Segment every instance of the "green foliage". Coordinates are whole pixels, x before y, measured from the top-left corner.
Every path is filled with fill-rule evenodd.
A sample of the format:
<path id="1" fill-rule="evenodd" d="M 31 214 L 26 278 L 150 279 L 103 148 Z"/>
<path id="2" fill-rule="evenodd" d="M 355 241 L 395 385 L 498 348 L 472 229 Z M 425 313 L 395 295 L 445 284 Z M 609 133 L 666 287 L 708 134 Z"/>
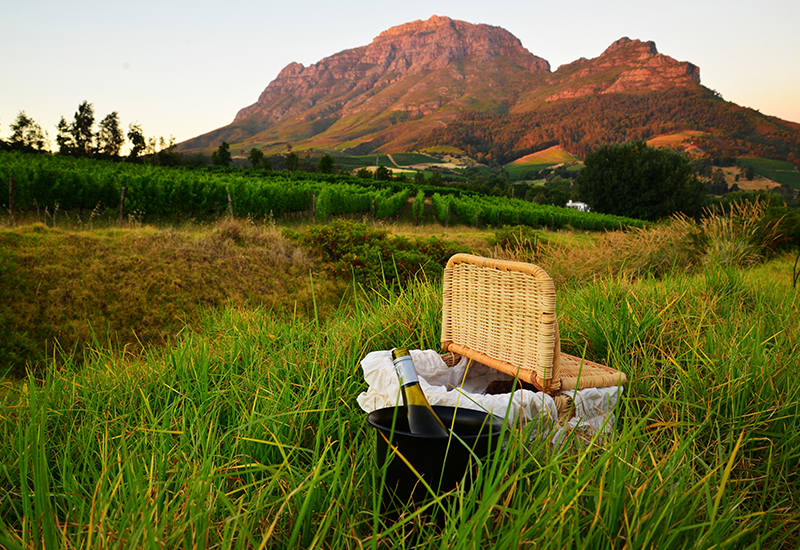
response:
<path id="1" fill-rule="evenodd" d="M 114 111 L 102 119 L 98 125 L 98 129 L 96 137 L 98 153 L 108 157 L 114 157 L 118 156 L 125 141 L 125 137 L 120 125 L 118 113 Z"/>
<path id="2" fill-rule="evenodd" d="M 414 199 L 413 208 L 413 214 L 415 222 L 417 225 L 422 221 L 424 213 L 425 201 L 425 192 L 420 189 L 417 193 Z"/>
<path id="3" fill-rule="evenodd" d="M 440 223 L 444 224 L 448 223 L 449 206 L 450 196 L 443 196 L 438 193 L 434 193 L 432 197 L 432 204 L 435 216 Z"/>
<path id="4" fill-rule="evenodd" d="M 351 214 L 360 212 L 367 213 L 371 211 L 374 195 L 368 190 L 361 189 L 354 186 L 326 186 L 320 192 L 317 198 L 316 207 L 316 214 L 317 220 L 325 221 L 330 217 L 342 214 Z"/>
<path id="5" fill-rule="evenodd" d="M 140 124 L 136 123 L 130 123 L 127 136 L 129 141 L 131 142 L 131 148 L 129 152 L 129 158 L 134 159 L 138 158 L 143 153 L 146 148 L 146 141 Z"/>
<path id="6" fill-rule="evenodd" d="M 380 189 L 376 190 L 349 185 L 341 185 L 337 186 L 329 185 L 322 188 L 317 199 L 317 219 L 323 221 L 337 215 L 363 213 L 372 215 L 377 218 L 386 218 L 397 215 L 406 204 L 410 190 L 403 189 L 393 194 L 390 189 Z"/>
<path id="7" fill-rule="evenodd" d="M 721 195 L 725 194 L 728 190 L 728 188 L 724 173 L 721 169 L 717 169 L 713 174 L 710 184 L 709 190 L 711 194 L 717 195 Z"/>
<path id="8" fill-rule="evenodd" d="M 693 216 L 698 215 L 704 204 L 706 192 L 702 183 L 694 176 L 692 164 L 686 156 L 669 149 L 648 147 L 644 142 L 638 141 L 621 144 L 602 146 L 586 157 L 583 170 L 579 173 L 576 183 L 580 197 L 588 203 L 593 210 L 603 213 L 649 220 L 656 220 L 678 212 Z"/>
<path id="9" fill-rule="evenodd" d="M 317 165 L 317 169 L 320 173 L 324 173 L 329 174 L 334 172 L 335 165 L 333 157 L 327 153 L 321 157 Z"/>
<path id="10" fill-rule="evenodd" d="M 526 225 L 532 227 L 546 227 L 553 229 L 568 227 L 587 230 L 606 230 L 645 226 L 646 222 L 628 217 L 592 212 L 584 212 L 573 209 L 540 204 L 503 197 L 472 195 L 464 195 L 460 197 L 449 196 L 446 201 L 451 213 L 459 217 L 463 223 L 474 226 L 483 223 L 489 225 Z M 433 206 L 437 216 L 444 215 L 443 197 L 439 197 Z"/>
<path id="11" fill-rule="evenodd" d="M 223 141 L 219 146 L 217 150 L 212 153 L 211 161 L 212 160 L 212 165 L 226 167 L 232 163 L 232 157 L 230 151 L 230 146 L 227 142 Z"/>
<path id="12" fill-rule="evenodd" d="M 378 181 L 387 181 L 392 179 L 392 171 L 385 166 L 381 164 L 376 168 L 375 175 L 375 179 Z"/>
<path id="13" fill-rule="evenodd" d="M 71 154 L 75 147 L 75 143 L 71 133 L 70 125 L 62 115 L 57 126 L 57 133 L 56 142 L 59 148 L 59 154 Z"/>
<path id="14" fill-rule="evenodd" d="M 40 125 L 26 115 L 24 111 L 20 111 L 16 119 L 9 127 L 12 133 L 9 143 L 12 149 L 33 150 L 43 151 L 45 147 L 48 140 Z"/>
<path id="15" fill-rule="evenodd" d="M 447 261 L 454 253 L 463 251 L 458 245 L 435 237 L 411 239 L 393 235 L 387 230 L 373 229 L 362 223 L 344 220 L 337 220 L 326 226 L 311 226 L 304 234 L 285 233 L 298 240 L 312 252 L 320 253 L 330 275 L 348 280 L 352 278 L 370 288 L 380 289 L 398 284 L 405 285 L 418 276 L 439 278 Z"/>
<path id="16" fill-rule="evenodd" d="M 524 254 L 533 261 L 547 244 L 549 244 L 549 240 L 542 231 L 533 228 L 528 226 L 505 226 L 496 231 L 493 238 L 490 239 L 490 243 L 497 247 L 508 250 L 512 250 L 520 254 Z"/>
<path id="17" fill-rule="evenodd" d="M 720 211 L 720 215 L 735 216 L 750 221 L 753 225 L 748 227 L 747 236 L 749 241 L 770 252 L 787 251 L 800 246 L 800 213 L 795 209 L 788 207 L 777 194 L 763 191 L 747 192 L 741 191 L 730 193 L 715 207 L 714 212 Z"/>
<path id="18" fill-rule="evenodd" d="M 93 105 L 87 101 L 83 101 L 79 106 L 77 111 L 74 115 L 73 123 L 69 127 L 74 145 L 74 153 L 80 156 L 88 156 L 92 154 L 94 150 L 94 138 L 93 127 L 95 119 Z"/>
<path id="19" fill-rule="evenodd" d="M 299 164 L 300 160 L 298 155 L 294 152 L 290 152 L 285 156 L 284 161 L 285 169 L 290 172 L 296 172 L 299 168 Z"/>
<path id="20" fill-rule="evenodd" d="M 795 165 L 790 162 L 763 158 L 739 158 L 738 162 L 740 166 L 744 167 L 745 172 L 745 176 L 748 181 L 752 180 L 756 173 L 762 176 L 782 184 L 787 185 L 796 189 L 800 189 L 800 172 Z"/>
<path id="21" fill-rule="evenodd" d="M 167 167 L 112 162 L 63 156 L 35 155 L 0 151 L 0 176 L 5 182 L 12 176 L 15 182 L 15 209 L 21 213 L 47 208 L 51 210 L 105 211 L 119 206 L 121 188 L 126 186 L 126 211 L 139 213 L 141 221 L 188 217 L 203 219 L 227 214 L 227 194 L 231 193 L 235 217 L 260 218 L 311 211 L 312 196 L 317 195 L 317 219 L 325 221 L 330 216 L 364 214 L 386 219 L 396 216 L 405 208 L 411 192 L 432 196 L 434 214 L 441 223 L 446 223 L 447 207 L 464 222 L 473 225 L 477 222 L 493 225 L 520 225 L 559 227 L 571 226 L 579 229 L 600 230 L 643 225 L 641 221 L 595 213 L 535 204 L 502 196 L 487 197 L 446 187 L 417 186 L 394 180 L 389 184 L 371 179 L 366 180 L 342 174 L 294 173 L 212 168 Z"/>
<path id="22" fill-rule="evenodd" d="M 248 161 L 250 162 L 253 169 L 260 169 L 264 166 L 265 162 L 265 155 L 263 151 L 259 149 L 254 147 L 248 153 Z"/>

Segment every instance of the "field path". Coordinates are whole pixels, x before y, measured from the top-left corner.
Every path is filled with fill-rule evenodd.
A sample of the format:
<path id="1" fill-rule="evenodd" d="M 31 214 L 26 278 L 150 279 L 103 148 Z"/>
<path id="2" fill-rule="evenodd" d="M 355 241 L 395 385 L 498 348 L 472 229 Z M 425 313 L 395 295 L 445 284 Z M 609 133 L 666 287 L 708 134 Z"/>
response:
<path id="1" fill-rule="evenodd" d="M 393 158 L 391 154 L 387 153 L 387 156 L 392 163 L 396 168 L 400 168 L 402 167 L 398 165 Z"/>

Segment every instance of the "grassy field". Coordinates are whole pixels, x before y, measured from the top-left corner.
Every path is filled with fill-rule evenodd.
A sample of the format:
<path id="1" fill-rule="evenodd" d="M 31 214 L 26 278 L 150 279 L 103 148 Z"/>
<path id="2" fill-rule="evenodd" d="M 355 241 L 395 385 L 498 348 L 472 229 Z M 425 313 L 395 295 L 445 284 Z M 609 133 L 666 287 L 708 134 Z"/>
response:
<path id="1" fill-rule="evenodd" d="M 520 158 L 506 165 L 506 169 L 512 177 L 518 177 L 521 172 L 528 171 L 536 171 L 559 164 L 578 161 L 579 159 L 558 147 L 558 145 L 545 150 L 530 154 Z"/>
<path id="2" fill-rule="evenodd" d="M 398 166 L 408 166 L 418 164 L 437 163 L 441 162 L 439 159 L 422 153 L 398 153 L 392 154 L 392 158 Z"/>
<path id="3" fill-rule="evenodd" d="M 785 184 L 796 189 L 800 189 L 800 172 L 795 168 L 793 164 L 788 162 L 762 158 L 745 157 L 738 159 L 741 165 L 752 167 L 757 174 L 777 182 L 781 184 Z"/>
<path id="4" fill-rule="evenodd" d="M 657 136 L 647 140 L 647 144 L 652 147 L 667 147 L 676 148 L 689 142 L 695 138 L 704 136 L 707 133 L 699 131 L 684 131 L 671 134 Z"/>
<path id="5" fill-rule="evenodd" d="M 586 442 L 575 434 L 559 447 L 531 431 L 538 423 L 507 429 L 505 445 L 481 467 L 472 488 L 429 506 L 445 506 L 445 526 L 432 525 L 420 509 L 407 509 L 396 522 L 382 517 L 378 503 L 382 464 L 375 463 L 375 434 L 354 399 L 366 386 L 358 364 L 367 352 L 397 346 L 437 350 L 441 315 L 441 284 L 435 279 L 421 279 L 401 289 L 357 287 L 326 315 L 277 315 L 270 306 L 234 301 L 206 309 L 195 324 L 165 346 L 150 347 L 135 355 L 98 347 L 77 358 L 55 361 L 38 376 L 4 384 L 0 394 L 0 541 L 3 548 L 507 548 L 797 548 L 800 525 L 800 345 L 800 302 L 791 280 L 793 256 L 777 256 L 765 261 L 761 247 L 738 240 L 748 229 L 719 218 L 698 226 L 685 221 L 599 237 L 528 232 L 480 249 L 481 254 L 539 262 L 557 281 L 562 348 L 623 370 L 629 376 L 611 439 Z M 225 255 L 243 253 L 253 235 L 233 243 Z M 703 249 L 690 249 L 691 235 L 705 234 Z"/>

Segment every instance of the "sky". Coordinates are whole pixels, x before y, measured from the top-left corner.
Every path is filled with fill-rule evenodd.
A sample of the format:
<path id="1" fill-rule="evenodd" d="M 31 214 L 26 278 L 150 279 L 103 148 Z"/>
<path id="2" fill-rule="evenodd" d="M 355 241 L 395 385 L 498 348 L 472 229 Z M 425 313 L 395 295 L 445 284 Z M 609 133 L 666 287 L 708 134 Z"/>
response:
<path id="1" fill-rule="evenodd" d="M 146 137 L 174 137 L 177 143 L 231 123 L 239 109 L 251 105 L 285 65 L 295 61 L 307 66 L 343 50 L 365 45 L 387 28 L 436 15 L 502 27 L 517 37 L 528 51 L 549 61 L 552 70 L 582 57 L 595 58 L 620 37 L 655 41 L 659 53 L 700 66 L 701 84 L 718 91 L 727 101 L 800 123 L 800 3 L 796 0 L 764 0 L 757 2 L 738 0 L 634 0 L 575 0 L 564 2 L 521 0 L 466 1 L 408 0 L 397 2 L 354 0 L 241 1 L 234 3 L 200 0 L 141 0 L 137 2 L 110 0 L 0 0 L 0 138 L 6 138 L 20 110 L 47 131 L 55 149 L 56 124 L 62 116 L 69 122 L 84 99 L 93 105 L 96 121 L 116 110 L 125 131 L 132 121 L 140 124 Z"/>

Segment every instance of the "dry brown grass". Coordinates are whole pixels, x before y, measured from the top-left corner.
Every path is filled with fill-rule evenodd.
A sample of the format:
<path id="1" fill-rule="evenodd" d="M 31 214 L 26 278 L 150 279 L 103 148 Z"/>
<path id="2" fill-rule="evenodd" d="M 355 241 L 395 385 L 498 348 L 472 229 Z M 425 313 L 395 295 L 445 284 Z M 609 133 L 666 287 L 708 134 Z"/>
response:
<path id="1" fill-rule="evenodd" d="M 748 267 L 763 262 L 765 251 L 781 237 L 775 226 L 760 228 L 759 223 L 765 211 L 765 204 L 758 202 L 735 202 L 725 214 L 707 211 L 702 219 L 697 222 L 678 214 L 667 222 L 645 228 L 608 232 L 589 240 L 578 234 L 566 235 L 545 245 L 519 241 L 513 246 L 491 250 L 492 257 L 534 263 L 543 267 L 559 285 L 588 282 L 601 277 L 614 276 L 630 279 L 653 276 L 660 277 L 676 270 L 690 271 L 703 266 L 712 265 Z"/>
<path id="2" fill-rule="evenodd" d="M 256 225 L 243 221 L 224 221 L 210 227 L 180 230 L 151 228 L 73 231 L 50 228 L 37 224 L 0 231 L 0 249 L 13 260 L 5 264 L 11 285 L 4 289 L 3 298 L 13 307 L 1 316 L 5 330 L 13 330 L 21 335 L 17 342 L 17 355 L 41 355 L 42 341 L 57 342 L 65 349 L 112 343 L 136 350 L 144 345 L 168 341 L 187 325 L 192 326 L 202 317 L 203 309 L 235 304 L 266 307 L 281 316 L 314 316 L 314 296 L 318 313 L 324 315 L 339 302 L 342 284 L 328 279 L 302 250 L 282 236 L 279 229 L 268 225 Z"/>

